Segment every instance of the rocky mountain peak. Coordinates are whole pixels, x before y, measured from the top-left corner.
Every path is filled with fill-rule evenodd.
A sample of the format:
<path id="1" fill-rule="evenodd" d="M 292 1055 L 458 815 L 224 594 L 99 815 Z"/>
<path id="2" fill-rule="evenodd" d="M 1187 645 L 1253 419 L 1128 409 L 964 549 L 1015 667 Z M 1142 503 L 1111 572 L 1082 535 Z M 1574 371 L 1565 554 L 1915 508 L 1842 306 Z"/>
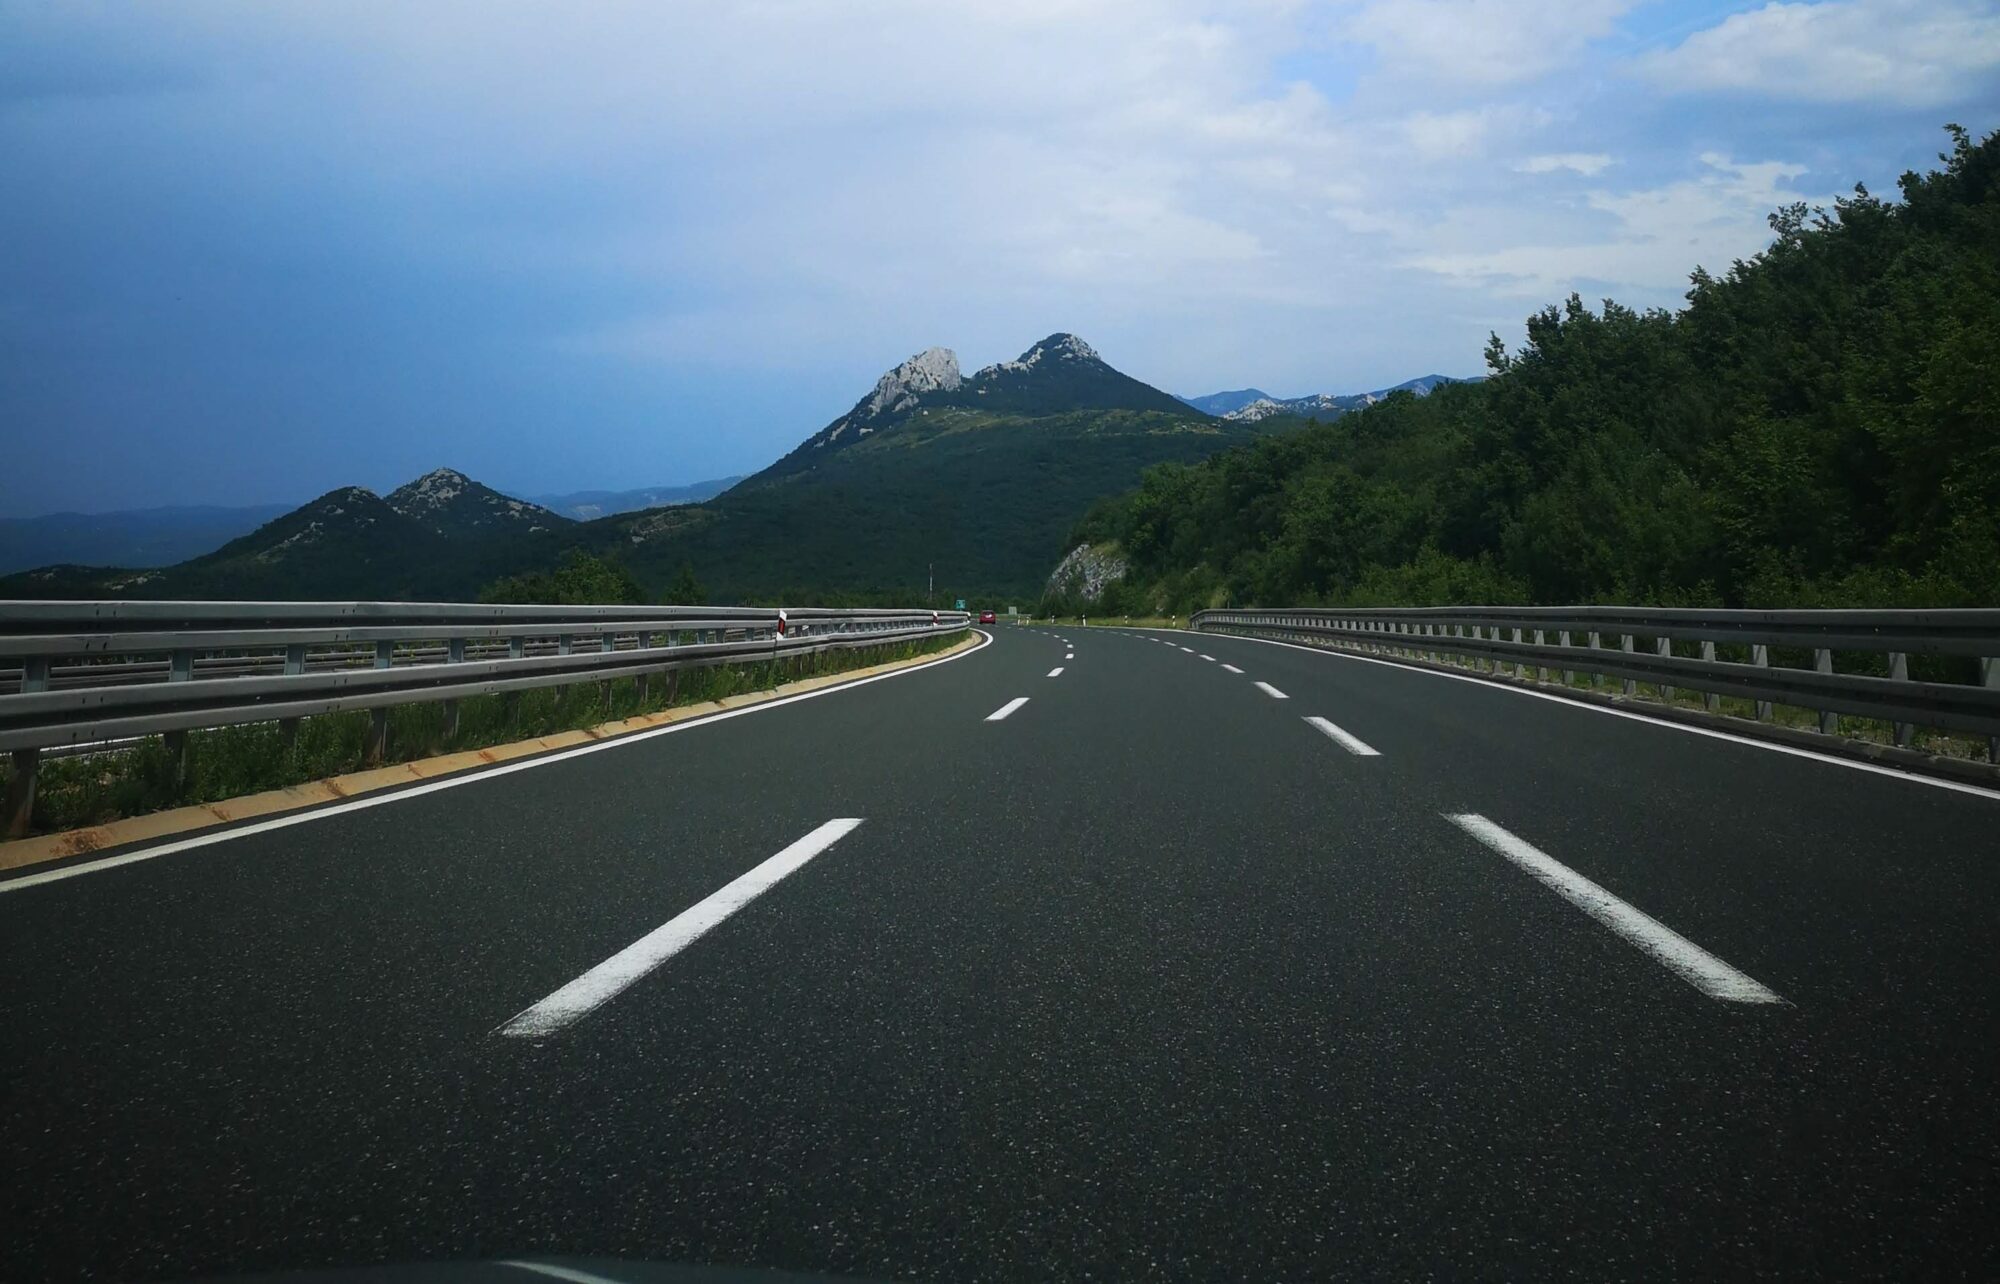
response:
<path id="1" fill-rule="evenodd" d="M 567 520 L 542 507 L 501 494 L 453 469 L 440 467 L 396 489 L 386 497 L 388 505 L 398 513 L 418 521 L 438 534 L 462 534 L 500 525 L 532 530 L 548 529 Z"/>
<path id="2" fill-rule="evenodd" d="M 914 406 L 921 393 L 956 390 L 962 382 L 956 354 L 948 348 L 931 347 L 913 356 L 885 374 L 879 379 L 872 393 L 858 404 L 848 417 L 855 420 L 871 419 L 900 412 Z"/>
<path id="3" fill-rule="evenodd" d="M 1073 334 L 1059 331 L 1036 343 L 1014 360 L 995 364 L 984 368 L 975 376 L 975 380 L 989 380 L 1003 375 L 1028 373 L 1045 364 L 1051 366 L 1066 362 L 1101 362 L 1101 358 L 1095 349 Z"/>

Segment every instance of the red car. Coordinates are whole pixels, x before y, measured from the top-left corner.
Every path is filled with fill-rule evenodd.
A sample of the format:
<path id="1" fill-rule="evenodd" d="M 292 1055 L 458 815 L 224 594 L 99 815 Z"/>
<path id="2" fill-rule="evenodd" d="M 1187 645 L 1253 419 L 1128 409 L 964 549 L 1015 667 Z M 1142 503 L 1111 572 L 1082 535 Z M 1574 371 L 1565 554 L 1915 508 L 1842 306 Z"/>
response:
<path id="1" fill-rule="evenodd" d="M 996 623 L 996 613 L 991 610 L 985 610 L 980 613 L 978 619 L 978 623 L 983 624 L 992 624 Z"/>

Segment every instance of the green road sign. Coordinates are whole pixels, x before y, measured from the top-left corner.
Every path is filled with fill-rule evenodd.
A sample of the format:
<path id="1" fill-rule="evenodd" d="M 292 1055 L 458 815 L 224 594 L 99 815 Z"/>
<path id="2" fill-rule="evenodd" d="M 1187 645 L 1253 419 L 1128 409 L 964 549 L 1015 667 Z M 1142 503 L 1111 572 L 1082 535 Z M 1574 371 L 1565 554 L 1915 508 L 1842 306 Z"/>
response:
<path id="1" fill-rule="evenodd" d="M 964 599 L 956 599 L 956 609 L 962 611 L 966 609 L 966 603 Z"/>

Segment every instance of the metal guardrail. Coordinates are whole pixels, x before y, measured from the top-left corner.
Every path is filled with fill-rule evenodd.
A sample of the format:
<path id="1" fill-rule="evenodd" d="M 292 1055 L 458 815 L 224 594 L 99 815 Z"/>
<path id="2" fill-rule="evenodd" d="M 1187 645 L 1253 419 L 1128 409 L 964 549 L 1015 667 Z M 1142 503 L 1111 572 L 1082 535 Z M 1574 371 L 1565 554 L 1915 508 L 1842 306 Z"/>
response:
<path id="1" fill-rule="evenodd" d="M 645 690 L 651 677 L 689 668 L 748 663 L 919 640 L 965 630 L 969 617 L 960 611 L 372 603 L 0 601 L 0 750 L 12 751 L 14 767 L 0 820 L 6 838 L 25 834 L 30 822 L 37 768 L 44 752 L 164 734 L 185 759 L 188 731 L 274 720 L 291 730 L 302 717 L 352 710 L 372 711 L 369 756 L 378 759 L 385 748 L 387 708 L 417 702 L 444 702 L 447 736 L 457 731 L 458 702 L 466 697 L 631 677 Z"/>
<path id="2" fill-rule="evenodd" d="M 1422 662 L 1468 664 L 1499 676 L 1548 682 L 1556 670 L 1567 687 L 1578 673 L 1620 680 L 1627 696 L 1642 682 L 1655 686 L 1669 702 L 1679 690 L 1698 691 L 1711 714 L 1724 696 L 1750 700 L 1756 720 L 1769 721 L 1777 703 L 1816 711 L 1821 734 L 1837 735 L 1839 714 L 1888 721 L 1897 747 L 1909 747 L 1918 726 L 1986 736 L 1989 761 L 2000 761 L 2000 609 L 1912 610 L 1704 610 L 1608 607 L 1442 607 L 1383 609 L 1209 610 L 1193 615 L 1192 628 L 1397 655 Z M 1910 679 L 1909 655 L 1977 658 L 1977 683 Z M 1886 656 L 1886 675 L 1836 671 L 1837 653 Z M 1811 669 L 1772 665 L 1773 647 L 1812 652 Z M 1719 647 L 1745 658 L 1726 658 Z"/>

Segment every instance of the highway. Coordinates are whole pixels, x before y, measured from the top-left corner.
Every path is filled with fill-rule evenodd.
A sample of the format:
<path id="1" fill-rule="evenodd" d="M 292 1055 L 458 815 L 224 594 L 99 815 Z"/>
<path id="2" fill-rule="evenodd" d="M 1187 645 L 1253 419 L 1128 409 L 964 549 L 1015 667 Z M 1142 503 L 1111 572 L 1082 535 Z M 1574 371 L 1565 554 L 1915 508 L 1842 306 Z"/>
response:
<path id="1" fill-rule="evenodd" d="M 101 869 L 91 861 L 0 883 L 0 1154 L 5 1156 L 0 1279 L 158 1279 L 322 1265 L 555 1254 L 755 1265 L 883 1279 L 1991 1277 L 2000 1270 L 2000 797 L 1359 658 L 1186 632 L 1000 626 L 981 649 L 904 673 L 497 774 Z"/>

